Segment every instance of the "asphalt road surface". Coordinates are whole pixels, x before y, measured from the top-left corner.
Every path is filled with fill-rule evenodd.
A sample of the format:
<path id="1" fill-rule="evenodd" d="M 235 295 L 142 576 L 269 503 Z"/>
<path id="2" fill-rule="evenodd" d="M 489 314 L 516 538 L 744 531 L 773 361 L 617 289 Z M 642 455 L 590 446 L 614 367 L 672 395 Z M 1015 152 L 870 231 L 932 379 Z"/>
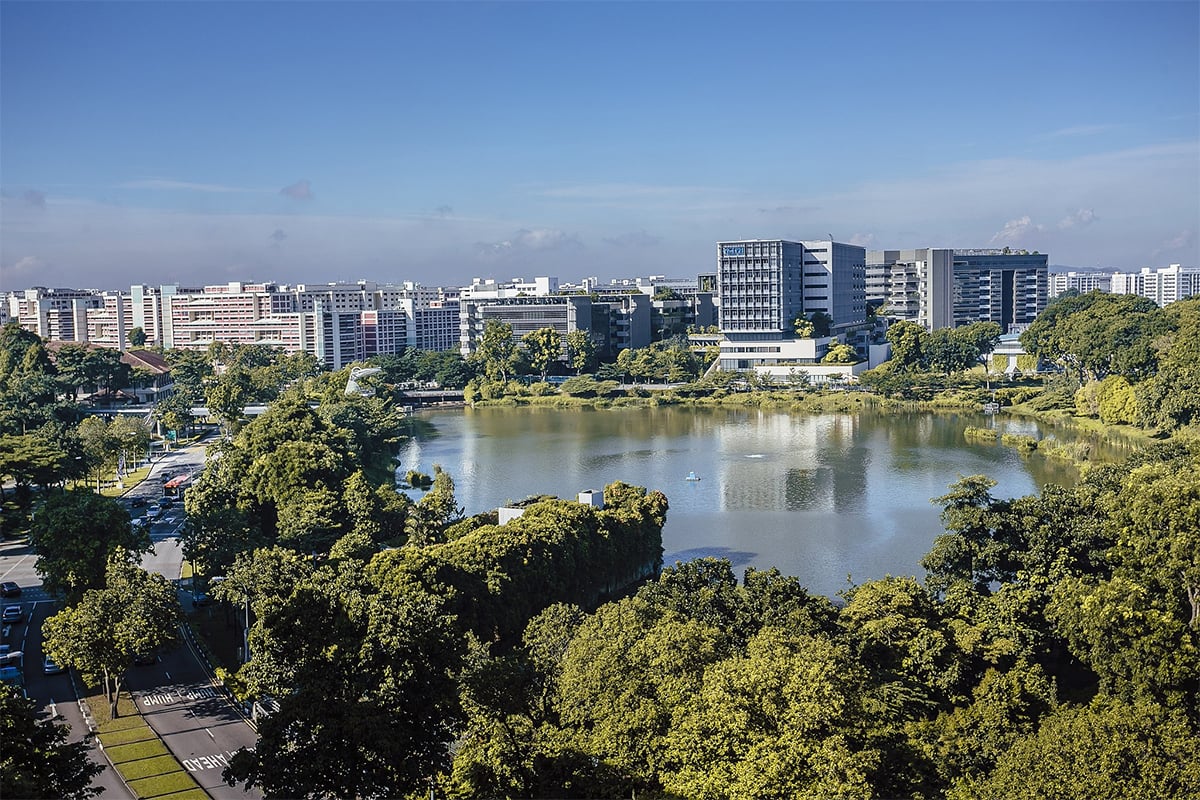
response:
<path id="1" fill-rule="evenodd" d="M 215 800 L 261 798 L 259 791 L 246 792 L 224 783 L 220 775 L 230 755 L 241 747 L 253 748 L 258 734 L 214 682 L 201 658 L 187 643 L 162 656 L 156 665 L 132 668 L 125 681 L 146 721 L 161 735 L 167 747 Z M 44 675 L 42 665 L 41 626 L 46 617 L 57 611 L 57 605 L 44 589 L 34 567 L 36 556 L 25 542 L 0 542 L 0 580 L 16 582 L 22 589 L 21 597 L 3 599 L 3 605 L 22 604 L 26 619 L 8 628 L 5 643 L 22 652 L 26 693 L 49 714 L 57 714 L 71 726 L 70 741 L 88 738 L 89 730 L 78 705 L 70 674 Z M 150 476 L 120 499 L 133 517 L 143 516 L 147 506 L 163 497 L 163 478 L 201 470 L 206 457 L 203 444 L 165 455 L 154 463 Z M 177 536 L 185 518 L 181 500 L 176 500 L 150 527 L 153 550 L 143 558 L 142 567 L 178 582 L 183 558 Z M 97 747 L 92 747 L 88 756 L 107 768 L 93 782 L 104 789 L 103 800 L 133 800 L 130 792 Z M 131 501 L 139 497 L 147 502 L 135 509 Z M 181 588 L 181 601 L 186 603 L 191 596 Z"/>
<path id="2" fill-rule="evenodd" d="M 253 748 L 257 740 L 256 732 L 213 681 L 197 653 L 186 643 L 164 655 L 156 664 L 135 668 L 128 674 L 127 685 L 143 716 L 181 763 L 215 800 L 238 800 L 263 797 L 257 790 L 247 791 L 226 784 L 221 776 L 230 756 L 241 747 Z"/>
<path id="3" fill-rule="evenodd" d="M 66 671 L 52 675 L 44 675 L 41 626 L 45 619 L 58 610 L 58 604 L 45 600 L 25 604 L 27 620 L 13 627 L 11 642 L 15 650 L 19 648 L 23 654 L 25 688 L 27 694 L 47 717 L 59 717 L 58 721 L 70 725 L 68 741 L 74 742 L 85 740 L 89 743 L 88 758 L 106 768 L 93 781 L 91 785 L 105 787 L 102 796 L 106 800 L 133 800 L 133 795 L 109 763 L 91 736 L 80 708 L 70 674 Z"/>

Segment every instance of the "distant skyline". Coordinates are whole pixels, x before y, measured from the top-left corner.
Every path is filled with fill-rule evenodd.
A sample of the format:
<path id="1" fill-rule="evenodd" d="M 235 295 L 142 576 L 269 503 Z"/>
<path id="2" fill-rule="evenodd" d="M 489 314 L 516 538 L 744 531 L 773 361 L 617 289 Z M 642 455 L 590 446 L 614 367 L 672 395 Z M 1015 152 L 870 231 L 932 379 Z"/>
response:
<path id="1" fill-rule="evenodd" d="M 0 6 L 0 291 L 35 286 L 117 289 L 136 283 L 415 281 L 428 285 L 462 285 L 472 278 L 685 276 L 714 269 L 716 241 L 743 238 L 835 239 L 871 248 L 1014 247 L 1049 253 L 1051 264 L 1126 269 L 1200 263 L 1200 6 L 1195 2 L 590 3 L 2 2 Z"/>

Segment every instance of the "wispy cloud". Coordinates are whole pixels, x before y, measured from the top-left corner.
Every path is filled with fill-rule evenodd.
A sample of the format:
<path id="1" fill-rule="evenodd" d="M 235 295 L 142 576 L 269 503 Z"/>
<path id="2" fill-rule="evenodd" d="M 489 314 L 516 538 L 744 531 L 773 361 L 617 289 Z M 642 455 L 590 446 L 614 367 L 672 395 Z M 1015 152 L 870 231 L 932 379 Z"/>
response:
<path id="1" fill-rule="evenodd" d="M 4 272 L 10 277 L 22 276 L 27 275 L 32 276 L 42 271 L 46 265 L 42 260 L 34 256 L 23 256 L 10 265 L 4 268 Z"/>
<path id="2" fill-rule="evenodd" d="M 441 218 L 446 218 L 454 215 L 454 210 L 450 205 L 441 205 L 434 209 L 434 216 Z"/>
<path id="3" fill-rule="evenodd" d="M 266 190 L 224 185 L 155 178 L 129 181 L 118 184 L 116 188 L 127 189 L 170 190 L 178 190 L 211 193 L 265 193 Z"/>
<path id="4" fill-rule="evenodd" d="M 306 179 L 302 179 L 281 189 L 279 193 L 283 195 L 291 197 L 298 200 L 310 200 L 313 196 L 310 181 Z"/>
<path id="5" fill-rule="evenodd" d="M 1163 242 L 1153 251 L 1152 256 L 1155 257 L 1188 247 L 1195 241 L 1195 230 L 1187 230 L 1181 232 L 1167 241 Z"/>
<path id="6" fill-rule="evenodd" d="M 874 233 L 854 233 L 849 240 L 849 244 L 865 247 L 873 247 L 878 239 Z"/>
<path id="7" fill-rule="evenodd" d="M 568 248 L 582 248 L 583 245 L 577 234 L 569 234 L 557 229 L 540 228 L 536 229 L 521 229 L 509 238 L 493 242 L 480 242 L 476 244 L 478 252 L 485 255 L 502 255 L 512 253 L 523 253 L 553 251 Z"/>
<path id="8" fill-rule="evenodd" d="M 662 241 L 662 237 L 650 234 L 644 230 L 638 230 L 602 239 L 605 243 L 619 247 L 646 247 L 658 245 Z"/>
<path id="9" fill-rule="evenodd" d="M 1023 243 L 1030 235 L 1043 231 L 1045 227 L 1033 222 L 1029 215 L 1025 215 L 1019 218 L 1008 221 L 1004 226 L 1002 230 L 998 232 L 991 238 L 990 243 Z"/>
<path id="10" fill-rule="evenodd" d="M 1092 224 L 1097 218 L 1093 209 L 1081 209 L 1067 216 L 1058 223 L 1059 230 L 1065 230 L 1077 227 L 1085 227 Z"/>
<path id="11" fill-rule="evenodd" d="M 287 238 L 286 232 L 280 228 L 276 228 L 269 238 L 274 241 L 273 242 L 276 247 Z"/>
<path id="12" fill-rule="evenodd" d="M 1110 123 L 1102 124 L 1087 124 L 1068 127 L 1042 134 L 1039 138 L 1045 139 L 1058 138 L 1067 138 L 1091 136 L 1108 132 L 1120 128 L 1120 124 Z"/>

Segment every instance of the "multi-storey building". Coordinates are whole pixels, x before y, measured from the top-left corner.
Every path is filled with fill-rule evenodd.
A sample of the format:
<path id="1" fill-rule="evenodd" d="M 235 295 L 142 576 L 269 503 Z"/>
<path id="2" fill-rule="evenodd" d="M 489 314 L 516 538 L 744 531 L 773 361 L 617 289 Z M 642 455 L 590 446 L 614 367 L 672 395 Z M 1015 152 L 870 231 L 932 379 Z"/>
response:
<path id="1" fill-rule="evenodd" d="M 86 341 L 87 323 L 87 313 L 89 309 L 103 309 L 105 300 L 95 291 L 59 288 L 34 287 L 23 291 L 10 293 L 8 314 L 10 319 L 18 322 L 22 327 L 35 333 L 44 339 L 60 341 Z"/>
<path id="2" fill-rule="evenodd" d="M 953 272 L 954 277 L 953 294 L 954 322 L 955 326 L 988 320 L 999 324 L 1003 333 L 1030 324 L 1045 308 L 1047 300 L 1047 254 L 1015 253 L 992 249 L 955 249 Z"/>
<path id="3" fill-rule="evenodd" d="M 1173 264 L 1167 267 L 1156 269 L 1146 267 L 1137 273 L 1114 273 L 1111 277 L 1111 292 L 1119 294 L 1137 294 L 1153 300 L 1162 307 L 1178 300 L 1200 294 L 1200 269 L 1183 267 L 1179 264 Z"/>
<path id="4" fill-rule="evenodd" d="M 910 250 L 873 250 L 866 253 L 866 302 L 886 306 L 884 313 L 888 318 L 911 321 L 932 330 L 954 326 L 954 295 L 953 250 L 941 248 L 925 248 Z"/>
<path id="5" fill-rule="evenodd" d="M 564 340 L 567 334 L 576 330 L 593 331 L 593 304 L 589 295 L 559 295 L 508 297 L 468 297 L 465 291 L 459 302 L 460 316 L 460 351 L 464 357 L 474 353 L 489 321 L 496 320 L 511 325 L 514 339 L 518 341 L 527 334 L 545 328 L 554 328 Z"/>
<path id="6" fill-rule="evenodd" d="M 1113 274 L 1108 272 L 1085 272 L 1070 271 L 1065 273 L 1049 273 L 1047 287 L 1048 298 L 1053 298 L 1073 290 L 1083 294 L 1093 291 L 1110 292 L 1112 287 Z"/>
<path id="7" fill-rule="evenodd" d="M 309 352 L 333 370 L 377 354 L 402 352 L 406 348 L 449 350 L 458 346 L 459 317 L 457 300 L 445 299 L 456 294 L 413 285 L 385 286 L 369 283 L 286 286 L 269 283 L 233 282 L 202 287 L 132 286 L 129 293 L 37 288 L 11 295 L 9 307 L 23 326 L 49 340 L 82 342 L 126 350 L 132 329 L 141 327 L 149 344 L 159 344 L 166 348 L 205 349 L 214 342 L 267 345 L 288 352 Z"/>
<path id="8" fill-rule="evenodd" d="M 810 380 L 822 381 L 836 375 L 847 379 L 868 366 L 865 361 L 859 365 L 824 365 L 820 363 L 832 343 L 866 323 L 865 251 L 862 247 L 830 241 L 742 240 L 717 243 L 717 280 L 719 303 L 719 326 L 723 336 L 718 364 L 720 369 L 735 371 L 752 370 L 776 380 L 786 380 L 804 373 Z M 818 313 L 829 316 L 832 337 L 796 339 L 794 328 L 797 317 L 809 318 Z"/>
<path id="9" fill-rule="evenodd" d="M 844 330 L 865 321 L 865 251 L 862 247 L 829 241 L 743 240 L 717 243 L 719 326 L 727 337 L 771 339 L 791 335 L 796 317 L 823 313 L 831 318 L 834 333 Z"/>

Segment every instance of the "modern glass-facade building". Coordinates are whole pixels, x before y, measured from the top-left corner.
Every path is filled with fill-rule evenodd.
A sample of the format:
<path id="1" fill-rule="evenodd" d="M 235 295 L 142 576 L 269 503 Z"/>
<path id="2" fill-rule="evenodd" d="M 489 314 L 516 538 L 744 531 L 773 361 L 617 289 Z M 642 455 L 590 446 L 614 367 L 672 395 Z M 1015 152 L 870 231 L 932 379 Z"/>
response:
<path id="1" fill-rule="evenodd" d="M 1047 254 L 1007 253 L 1001 250 L 955 250 L 953 264 L 954 285 L 953 290 L 954 324 L 958 326 L 981 321 L 997 322 L 1004 332 L 1030 324 L 1046 308 L 1048 261 Z"/>
<path id="2" fill-rule="evenodd" d="M 865 318 L 865 251 L 862 247 L 829 241 L 789 241 L 780 239 L 717 242 L 717 279 L 720 302 L 719 325 L 726 337 L 769 340 L 792 336 L 794 319 L 820 312 L 830 316 L 834 332 L 862 322 Z"/>

